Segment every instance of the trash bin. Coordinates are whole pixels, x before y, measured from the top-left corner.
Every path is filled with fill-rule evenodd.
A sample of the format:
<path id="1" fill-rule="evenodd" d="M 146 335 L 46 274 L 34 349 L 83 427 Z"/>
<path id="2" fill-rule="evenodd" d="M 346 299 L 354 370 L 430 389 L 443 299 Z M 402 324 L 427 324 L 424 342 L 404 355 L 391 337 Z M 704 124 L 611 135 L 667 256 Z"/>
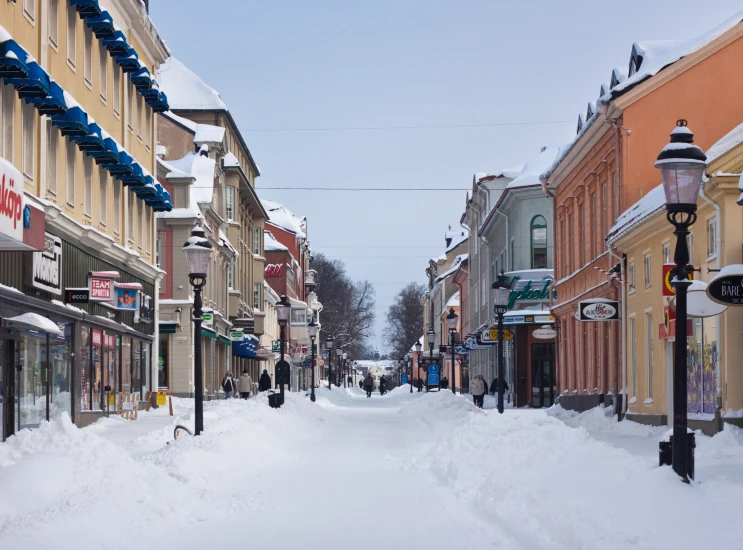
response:
<path id="1" fill-rule="evenodd" d="M 672 466 L 672 450 L 671 441 L 661 441 L 659 444 L 659 466 Z"/>
<path id="2" fill-rule="evenodd" d="M 280 408 L 283 403 L 283 400 L 281 394 L 271 390 L 269 390 L 268 401 L 270 407 L 275 408 Z"/>

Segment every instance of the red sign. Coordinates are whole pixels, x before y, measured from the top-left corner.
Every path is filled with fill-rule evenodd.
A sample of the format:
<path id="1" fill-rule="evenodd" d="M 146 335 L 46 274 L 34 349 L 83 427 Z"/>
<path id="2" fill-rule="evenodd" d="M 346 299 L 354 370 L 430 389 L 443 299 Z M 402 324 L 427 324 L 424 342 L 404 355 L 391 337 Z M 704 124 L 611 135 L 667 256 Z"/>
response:
<path id="1" fill-rule="evenodd" d="M 97 330 L 92 330 L 92 344 L 95 346 L 100 346 L 102 341 L 102 332 Z"/>
<path id="2" fill-rule="evenodd" d="M 107 335 L 104 335 L 104 347 L 107 348 L 111 349 L 115 347 L 115 337 L 112 335 L 105 334 Z"/>
<path id="3" fill-rule="evenodd" d="M 659 324 L 659 338 L 662 340 L 670 339 L 671 338 L 675 338 L 676 332 L 676 319 L 669 320 L 669 326 L 668 330 L 663 322 Z M 690 318 L 687 322 L 687 336 L 692 334 L 693 328 Z"/>
<path id="4" fill-rule="evenodd" d="M 671 281 L 673 277 L 672 271 L 676 268 L 676 264 L 663 264 L 663 296 L 675 296 L 675 288 L 672 286 Z M 693 280 L 693 274 L 689 274 L 688 277 L 689 280 Z"/>
<path id="5" fill-rule="evenodd" d="M 265 277 L 280 277 L 282 273 L 283 264 L 270 264 L 265 267 L 264 273 Z"/>
<path id="6" fill-rule="evenodd" d="M 112 279 L 107 279 L 97 278 L 91 277 L 90 282 L 90 300 L 97 300 L 110 301 L 112 297 Z"/>

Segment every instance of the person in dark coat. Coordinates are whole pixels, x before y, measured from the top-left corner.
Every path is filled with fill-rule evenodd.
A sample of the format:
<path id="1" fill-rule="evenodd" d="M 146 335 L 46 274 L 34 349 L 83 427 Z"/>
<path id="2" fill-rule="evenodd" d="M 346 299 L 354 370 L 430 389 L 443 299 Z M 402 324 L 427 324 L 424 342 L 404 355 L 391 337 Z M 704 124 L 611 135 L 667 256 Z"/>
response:
<path id="1" fill-rule="evenodd" d="M 423 385 L 423 381 L 422 378 L 418 378 L 417 380 L 417 384 L 418 392 L 422 392 Z"/>
<path id="2" fill-rule="evenodd" d="M 271 387 L 271 378 L 266 369 L 264 369 L 259 379 L 259 392 L 268 391 Z"/>
<path id="3" fill-rule="evenodd" d="M 447 377 L 445 376 L 441 379 L 440 384 L 441 389 L 448 389 L 449 382 Z"/>
<path id="4" fill-rule="evenodd" d="M 495 377 L 493 381 L 490 386 L 490 393 L 494 395 L 498 392 L 498 377 Z M 504 381 L 504 392 L 508 391 L 509 387 L 506 381 Z"/>
<path id="5" fill-rule="evenodd" d="M 374 383 L 373 379 L 370 373 L 368 373 L 365 378 L 364 381 L 364 390 L 365 390 L 367 394 L 367 398 L 370 398 L 373 390 L 374 384 Z"/>
<path id="6" fill-rule="evenodd" d="M 363 389 L 363 385 L 364 383 L 363 379 L 361 380 L 359 380 L 359 385 L 360 389 Z"/>
<path id="7" fill-rule="evenodd" d="M 379 390 L 381 395 L 383 395 L 387 392 L 386 387 L 387 382 L 385 377 L 383 375 L 380 379 L 379 386 Z"/>

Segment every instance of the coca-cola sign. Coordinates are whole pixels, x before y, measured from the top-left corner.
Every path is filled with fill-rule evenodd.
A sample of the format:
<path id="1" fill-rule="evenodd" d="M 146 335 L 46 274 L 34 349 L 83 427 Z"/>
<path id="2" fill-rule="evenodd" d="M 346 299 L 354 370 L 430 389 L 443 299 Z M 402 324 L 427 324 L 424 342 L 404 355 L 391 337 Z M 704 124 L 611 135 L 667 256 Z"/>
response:
<path id="1" fill-rule="evenodd" d="M 593 299 L 579 302 L 579 321 L 610 321 L 619 319 L 619 308 L 618 301 L 603 299 Z"/>

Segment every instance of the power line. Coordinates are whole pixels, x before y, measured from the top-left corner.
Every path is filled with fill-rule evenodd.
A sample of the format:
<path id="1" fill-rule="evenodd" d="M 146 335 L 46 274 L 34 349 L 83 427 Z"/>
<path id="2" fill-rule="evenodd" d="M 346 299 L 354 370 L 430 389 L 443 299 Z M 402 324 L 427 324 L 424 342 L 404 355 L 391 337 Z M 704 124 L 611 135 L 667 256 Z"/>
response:
<path id="1" fill-rule="evenodd" d="M 467 188 L 385 188 L 363 187 L 352 188 L 346 187 L 342 188 L 338 187 L 255 187 L 255 191 L 275 190 L 306 191 L 336 191 L 359 192 L 399 192 L 422 191 L 450 191 L 465 192 L 471 190 Z M 213 186 L 202 186 L 192 185 L 188 188 L 204 189 L 208 188 L 212 190 Z"/>
<path id="2" fill-rule="evenodd" d="M 247 129 L 241 130 L 244 132 L 311 132 L 315 131 L 322 132 L 345 131 L 374 131 L 397 130 L 441 129 L 473 128 L 515 126 L 544 125 L 555 124 L 572 123 L 572 120 L 551 120 L 549 121 L 523 121 L 501 122 L 469 124 L 443 124 L 421 125 L 391 126 L 363 126 L 329 127 L 301 128 L 265 128 Z"/>

